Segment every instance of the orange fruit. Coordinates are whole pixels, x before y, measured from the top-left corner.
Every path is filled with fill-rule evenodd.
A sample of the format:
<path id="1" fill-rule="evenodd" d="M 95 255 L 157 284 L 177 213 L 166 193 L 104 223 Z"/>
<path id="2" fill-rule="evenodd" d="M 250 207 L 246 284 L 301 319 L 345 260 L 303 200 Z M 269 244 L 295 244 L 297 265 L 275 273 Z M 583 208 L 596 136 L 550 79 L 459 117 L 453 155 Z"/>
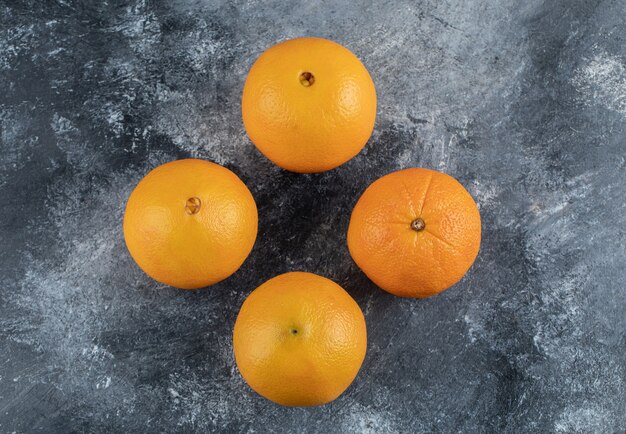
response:
<path id="1" fill-rule="evenodd" d="M 356 376 L 364 359 L 367 343 L 365 320 L 361 310 L 349 294 L 333 281 L 314 274 L 302 272 L 291 272 L 274 277 L 254 290 L 242 305 L 234 327 L 233 343 L 236 362 L 243 378 L 257 393 L 279 404 L 290 406 L 312 406 L 324 404 L 335 399 L 349 386 Z"/>
<path id="2" fill-rule="evenodd" d="M 347 237 L 350 254 L 356 263 L 367 276 L 381 288 L 395 295 L 406 297 L 428 297 L 443 291 L 459 281 L 472 265 L 479 251 L 481 236 L 481 224 L 479 211 L 472 197 L 458 181 L 446 174 L 422 168 L 411 168 L 391 173 L 378 179 L 368 187 L 358 201 L 352 212 Z"/>
<path id="3" fill-rule="evenodd" d="M 124 218 L 124 237 L 130 254 L 142 270 L 157 281 L 179 288 L 192 289 L 208 286 L 224 279 L 234 273 L 242 264 L 252 249 L 257 233 L 257 208 L 251 193 L 242 181 L 231 171 L 217 164 L 195 159 L 186 159 L 163 164 L 150 172 L 142 179 L 131 194 L 126 207 Z"/>
<path id="4" fill-rule="evenodd" d="M 367 70 L 354 54 L 337 43 L 325 39 L 308 37 L 289 40 L 273 46 L 264 52 L 253 65 L 246 79 L 242 99 L 242 113 L 244 126 L 251 140 L 264 155 L 280 167 L 294 172 L 307 173 L 320 172 L 335 168 L 355 156 L 365 145 L 372 133 L 376 114 L 376 94 L 373 82 Z"/>

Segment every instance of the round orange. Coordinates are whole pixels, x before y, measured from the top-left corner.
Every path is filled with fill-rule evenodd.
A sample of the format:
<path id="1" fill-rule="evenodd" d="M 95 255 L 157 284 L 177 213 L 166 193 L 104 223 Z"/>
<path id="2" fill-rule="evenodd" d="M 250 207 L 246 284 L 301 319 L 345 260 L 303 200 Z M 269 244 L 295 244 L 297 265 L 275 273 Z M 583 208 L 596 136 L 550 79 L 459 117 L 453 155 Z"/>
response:
<path id="1" fill-rule="evenodd" d="M 163 164 L 150 172 L 142 179 L 131 194 L 126 207 L 124 218 L 124 237 L 130 254 L 142 270 L 157 281 L 179 288 L 192 289 L 208 286 L 220 281 L 231 275 L 241 266 L 253 247 L 257 233 L 257 208 L 251 193 L 242 181 L 231 171 L 217 164 L 195 159 L 186 159 Z"/>
<path id="2" fill-rule="evenodd" d="M 253 390 L 276 403 L 288 406 L 312 406 L 324 404 L 335 399 L 352 383 L 358 372 L 365 356 L 367 343 L 365 319 L 360 308 L 348 293 L 333 281 L 314 274 L 302 272 L 290 272 L 270 279 L 251 293 L 242 306 L 234 327 L 233 343 L 236 362 L 243 377 Z"/>
<path id="3" fill-rule="evenodd" d="M 376 115 L 376 91 L 368 71 L 354 54 L 337 43 L 325 39 L 308 37 L 289 40 L 275 45 L 264 52 L 252 66 L 245 83 L 242 99 L 242 113 L 244 126 L 251 140 L 264 155 L 280 167 L 294 172 L 307 173 L 321 172 L 332 169 L 344 163 L 360 152 L 372 134 Z"/>
<path id="4" fill-rule="evenodd" d="M 371 280 L 384 290 L 396 295 L 406 297 L 428 297 L 441 292 L 459 281 L 472 265 L 478 253 L 481 239 L 481 224 L 479 211 L 472 197 L 459 182 L 447 174 L 422 168 L 410 168 L 383 176 L 368 187 L 354 207 L 350 221 L 347 238 L 350 253 L 355 262 Z"/>

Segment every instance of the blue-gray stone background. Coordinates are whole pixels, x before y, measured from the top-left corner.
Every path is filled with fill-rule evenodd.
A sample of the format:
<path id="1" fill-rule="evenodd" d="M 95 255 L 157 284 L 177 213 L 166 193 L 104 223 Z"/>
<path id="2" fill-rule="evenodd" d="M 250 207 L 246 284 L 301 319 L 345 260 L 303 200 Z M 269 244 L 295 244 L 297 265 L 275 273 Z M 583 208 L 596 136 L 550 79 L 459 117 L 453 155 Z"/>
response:
<path id="1" fill-rule="evenodd" d="M 329 2 L 169 0 L 155 1 L 0 0 L 0 432 L 383 432 L 612 433 L 626 428 L 626 0 L 453 0 Z M 243 130 L 239 102 L 246 73 L 260 53 L 277 42 L 300 36 L 320 36 L 340 42 L 364 61 L 378 89 L 378 114 L 374 134 L 362 153 L 340 168 L 317 175 L 291 174 L 273 165 L 254 148 Z M 240 304 L 253 289 L 270 277 L 289 270 L 304 270 L 327 276 L 345 287 L 364 310 L 368 326 L 369 351 L 357 379 L 337 401 L 319 408 L 283 408 L 263 399 L 245 385 L 233 361 L 231 332 Z M 251 256 L 233 277 L 208 289 L 188 292 L 159 285 L 142 273 L 129 257 L 122 237 L 124 204 L 134 186 L 150 169 L 168 161 L 191 157 L 208 159 L 234 170 L 250 188 L 259 206 L 259 235 Z M 412 166 L 438 169 L 460 179 L 479 204 L 483 225 L 482 247 L 476 263 L 461 282 L 441 295 L 425 300 L 399 299 L 380 290 L 361 273 L 348 254 L 345 237 L 351 209 L 367 185 L 388 172 Z"/>

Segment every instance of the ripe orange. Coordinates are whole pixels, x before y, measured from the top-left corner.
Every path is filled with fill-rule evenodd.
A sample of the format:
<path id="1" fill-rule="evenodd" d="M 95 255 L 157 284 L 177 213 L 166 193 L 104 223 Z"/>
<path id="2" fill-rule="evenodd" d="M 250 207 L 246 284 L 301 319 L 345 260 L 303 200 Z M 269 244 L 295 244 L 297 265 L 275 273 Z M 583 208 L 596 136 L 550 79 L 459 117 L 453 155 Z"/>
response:
<path id="1" fill-rule="evenodd" d="M 289 406 L 311 406 L 324 404 L 335 399 L 349 386 L 356 376 L 364 359 L 367 344 L 365 320 L 360 308 L 347 292 L 330 280 L 314 274 L 302 272 L 291 272 L 274 277 L 253 291 L 242 305 L 234 328 L 233 343 L 236 362 L 243 377 L 253 390 L 276 403 Z"/>
<path id="2" fill-rule="evenodd" d="M 461 279 L 473 263 L 479 251 L 481 236 L 480 214 L 472 197 L 458 181 L 446 174 L 422 168 L 412 168 L 395 172 L 382 177 L 369 186 L 358 201 L 352 213 L 347 238 L 350 253 L 355 262 L 371 280 L 384 290 L 396 295 L 406 297 L 428 297 L 447 289 Z"/>
<path id="3" fill-rule="evenodd" d="M 373 82 L 367 70 L 354 54 L 337 43 L 319 38 L 299 38 L 286 41 L 273 46 L 264 52 L 251 68 L 245 83 L 242 99 L 242 111 L 244 126 L 251 140 L 264 155 L 280 167 L 294 172 L 307 173 L 322 172 L 339 166 L 358 154 L 371 136 L 376 116 L 376 94 Z"/>
<path id="4" fill-rule="evenodd" d="M 253 197 L 243 182 L 231 171 L 214 163 L 193 159 L 186 159 L 172 162 L 159 166 L 144 177 L 130 195 L 124 217 L 124 237 L 130 254 L 142 270 L 157 281 L 183 289 L 193 289 L 208 286 L 224 279 L 234 273 L 242 264 L 252 249 L 257 233 L 257 209 Z"/>

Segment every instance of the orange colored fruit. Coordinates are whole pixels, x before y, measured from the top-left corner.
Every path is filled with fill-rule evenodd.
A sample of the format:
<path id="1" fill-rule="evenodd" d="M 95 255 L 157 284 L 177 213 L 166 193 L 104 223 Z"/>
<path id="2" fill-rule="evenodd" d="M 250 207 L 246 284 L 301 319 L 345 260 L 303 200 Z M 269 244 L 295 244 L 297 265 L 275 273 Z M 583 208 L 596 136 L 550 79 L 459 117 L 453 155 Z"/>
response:
<path id="1" fill-rule="evenodd" d="M 333 281 L 314 274 L 302 272 L 290 272 L 270 279 L 252 292 L 242 305 L 234 327 L 233 343 L 236 362 L 243 377 L 253 390 L 276 403 L 288 406 L 312 406 L 324 404 L 335 399 L 349 386 L 356 376 L 364 359 L 367 343 L 365 320 L 361 310 L 349 294 Z"/>
<path id="2" fill-rule="evenodd" d="M 126 207 L 124 218 L 124 237 L 130 254 L 142 270 L 157 281 L 179 288 L 192 289 L 208 286 L 220 281 L 234 273 L 242 264 L 252 249 L 257 233 L 257 208 L 251 193 L 242 181 L 231 171 L 217 164 L 195 159 L 186 159 L 163 164 L 150 172 L 142 179 L 131 194 Z"/>
<path id="3" fill-rule="evenodd" d="M 352 212 L 347 238 L 350 253 L 355 262 L 368 277 L 381 288 L 393 294 L 404 297 L 428 297 L 441 292 L 459 281 L 472 265 L 479 251 L 481 236 L 481 224 L 479 211 L 472 197 L 458 181 L 446 174 L 422 168 L 411 168 L 391 173 L 382 177 L 369 186 L 358 201 Z"/>
<path id="4" fill-rule="evenodd" d="M 373 82 L 367 70 L 354 54 L 337 43 L 319 38 L 299 38 L 286 41 L 273 46 L 264 52 L 252 66 L 245 83 L 242 99 L 242 113 L 244 126 L 251 140 L 266 157 L 284 169 L 302 173 L 322 172 L 339 166 L 358 154 L 371 136 L 376 116 L 376 94 Z"/>

